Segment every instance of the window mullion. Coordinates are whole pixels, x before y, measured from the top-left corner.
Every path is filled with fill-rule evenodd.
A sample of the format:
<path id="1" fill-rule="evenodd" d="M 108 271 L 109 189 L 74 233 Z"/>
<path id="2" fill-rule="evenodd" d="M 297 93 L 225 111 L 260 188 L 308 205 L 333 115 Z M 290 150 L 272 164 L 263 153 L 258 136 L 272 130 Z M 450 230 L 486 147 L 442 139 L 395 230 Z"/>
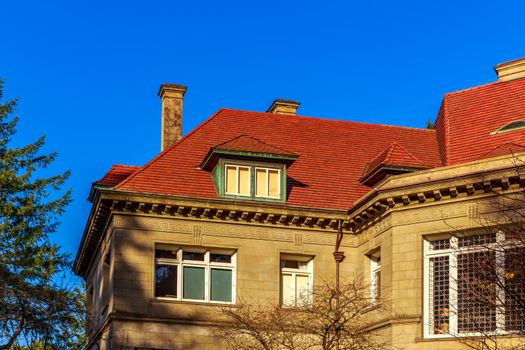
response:
<path id="1" fill-rule="evenodd" d="M 269 195 L 269 169 L 265 169 L 266 179 L 266 192 L 265 194 L 267 198 Z"/>
<path id="2" fill-rule="evenodd" d="M 210 281 L 211 277 L 210 260 L 210 252 L 206 251 L 204 256 L 205 270 L 205 277 L 204 275 L 205 281 L 205 301 L 209 301 L 211 296 L 211 285 Z"/>
<path id="3" fill-rule="evenodd" d="M 505 272 L 505 253 L 501 249 L 497 249 L 495 255 L 495 262 L 497 271 L 496 276 L 497 281 L 496 282 L 496 332 L 505 332 L 505 290 L 503 286 L 505 282 L 504 278 Z"/>
<path id="4" fill-rule="evenodd" d="M 278 187 L 278 197 L 281 197 L 281 171 L 279 168 L 277 172 L 278 174 L 278 179 L 277 177 L 278 183 L 277 182 Z"/>
<path id="5" fill-rule="evenodd" d="M 236 181 L 237 179 L 236 188 L 236 193 L 237 195 L 240 194 L 240 168 L 239 166 L 235 166 L 236 172 Z"/>

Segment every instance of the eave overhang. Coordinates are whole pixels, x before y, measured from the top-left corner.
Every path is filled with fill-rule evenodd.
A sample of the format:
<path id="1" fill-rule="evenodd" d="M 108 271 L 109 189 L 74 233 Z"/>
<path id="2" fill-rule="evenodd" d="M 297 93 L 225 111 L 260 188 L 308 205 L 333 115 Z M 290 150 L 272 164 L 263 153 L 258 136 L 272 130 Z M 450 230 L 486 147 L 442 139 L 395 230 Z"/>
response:
<path id="1" fill-rule="evenodd" d="M 266 153 L 249 151 L 231 150 L 227 150 L 215 147 L 210 149 L 200 166 L 200 168 L 207 171 L 211 171 L 215 166 L 220 158 L 261 161 L 265 162 L 282 163 L 289 165 L 295 161 L 299 156 L 292 154 L 284 154 Z"/>
<path id="2" fill-rule="evenodd" d="M 492 195 L 509 191 L 522 191 L 525 186 L 525 153 L 514 154 L 428 170 L 424 170 L 413 173 L 391 176 L 355 203 L 348 211 L 349 216 L 347 219 L 349 228 L 356 235 L 385 216 L 393 209 L 432 203 L 451 201 L 471 196 Z"/>
<path id="3" fill-rule="evenodd" d="M 412 172 L 417 171 L 428 169 L 429 168 L 413 167 L 401 165 L 383 165 L 375 170 L 374 172 L 366 174 L 361 179 L 357 180 L 367 186 L 371 187 L 378 183 L 388 176 L 403 174 Z"/>

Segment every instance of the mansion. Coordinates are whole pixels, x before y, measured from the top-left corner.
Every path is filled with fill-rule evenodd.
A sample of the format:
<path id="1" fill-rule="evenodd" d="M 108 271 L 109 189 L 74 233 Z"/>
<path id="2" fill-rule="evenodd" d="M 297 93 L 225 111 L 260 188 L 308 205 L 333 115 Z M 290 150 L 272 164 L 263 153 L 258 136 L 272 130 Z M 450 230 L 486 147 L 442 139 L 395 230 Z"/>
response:
<path id="1" fill-rule="evenodd" d="M 373 326 L 395 350 L 465 349 L 459 338 L 489 333 L 510 344 L 521 340 L 518 335 L 525 333 L 525 314 L 511 300 L 525 297 L 525 278 L 503 253 L 490 253 L 490 246 L 511 241 L 498 228 L 503 224 L 494 203 L 501 203 L 501 196 L 517 198 L 525 186 L 525 126 L 525 58 L 496 65 L 496 82 L 445 94 L 432 129 L 423 129 L 324 119 L 298 115 L 299 102 L 276 99 L 265 112 L 220 109 L 183 137 L 182 132 L 182 105 L 186 87 L 167 83 L 158 90 L 162 102 L 161 129 L 161 152 L 144 166 L 114 165 L 92 187 L 89 198 L 92 205 L 73 268 L 86 282 L 87 315 L 87 349 L 124 349 L 128 350 L 223 349 L 210 330 L 218 322 L 209 317 L 209 311 L 227 306 L 235 307 L 240 300 L 270 300 L 285 307 L 299 307 L 299 294 L 326 280 L 335 280 L 334 248 L 339 224 L 344 234 L 339 250 L 347 256 L 340 266 L 341 278 L 349 280 L 362 275 L 370 288 L 370 298 L 388 295 L 394 313 L 386 315 Z M 496 287 L 494 306 L 467 302 L 468 291 L 465 286 L 482 257 L 501 263 L 507 288 Z"/>

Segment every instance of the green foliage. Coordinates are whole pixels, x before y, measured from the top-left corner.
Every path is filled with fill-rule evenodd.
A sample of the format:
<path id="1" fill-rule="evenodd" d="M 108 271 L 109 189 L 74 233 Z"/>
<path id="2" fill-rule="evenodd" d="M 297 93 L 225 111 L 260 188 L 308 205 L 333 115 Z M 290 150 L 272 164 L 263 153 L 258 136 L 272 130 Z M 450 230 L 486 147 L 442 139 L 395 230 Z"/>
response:
<path id="1" fill-rule="evenodd" d="M 432 119 L 428 119 L 426 123 L 426 129 L 434 129 L 435 124 L 430 120 Z"/>
<path id="2" fill-rule="evenodd" d="M 82 292 L 77 288 L 73 288 L 60 281 L 60 276 L 71 268 L 70 256 L 61 252 L 59 246 L 51 241 L 49 236 L 56 231 L 58 219 L 71 199 L 71 193 L 58 194 L 70 172 L 48 177 L 38 177 L 37 170 L 48 167 L 54 160 L 57 154 L 42 155 L 40 151 L 44 143 L 44 136 L 34 142 L 22 147 L 11 147 L 12 139 L 16 132 L 18 117 L 11 117 L 18 100 L 3 102 L 3 87 L 0 80 L 0 349 L 49 349 L 80 348 L 84 317 Z"/>

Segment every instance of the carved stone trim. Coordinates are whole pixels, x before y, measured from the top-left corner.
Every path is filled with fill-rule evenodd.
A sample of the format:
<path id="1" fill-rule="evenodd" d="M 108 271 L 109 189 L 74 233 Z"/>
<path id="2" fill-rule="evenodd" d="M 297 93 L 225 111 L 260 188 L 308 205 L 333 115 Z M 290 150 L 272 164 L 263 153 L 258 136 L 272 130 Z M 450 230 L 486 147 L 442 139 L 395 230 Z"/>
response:
<path id="1" fill-rule="evenodd" d="M 348 226 L 355 234 L 363 232 L 370 227 L 387 212 L 393 209 L 419 206 L 433 202 L 444 201 L 458 198 L 491 193 L 497 194 L 500 191 L 513 190 L 523 188 L 525 184 L 519 175 L 495 178 L 489 180 L 484 179 L 451 187 L 435 188 L 423 192 L 414 188 L 412 192 L 393 195 L 384 194 L 381 198 L 377 198 L 373 201 L 364 201 L 361 205 L 351 210 Z M 430 215 L 429 220 L 436 219 L 443 215 L 448 216 L 452 214 L 446 213 L 451 209 L 438 209 L 424 212 L 428 214 L 415 213 L 413 218 L 409 214 L 403 216 L 402 222 L 394 223 L 394 225 L 420 221 L 416 216 L 423 215 Z M 467 214 L 462 212 L 461 216 Z"/>

